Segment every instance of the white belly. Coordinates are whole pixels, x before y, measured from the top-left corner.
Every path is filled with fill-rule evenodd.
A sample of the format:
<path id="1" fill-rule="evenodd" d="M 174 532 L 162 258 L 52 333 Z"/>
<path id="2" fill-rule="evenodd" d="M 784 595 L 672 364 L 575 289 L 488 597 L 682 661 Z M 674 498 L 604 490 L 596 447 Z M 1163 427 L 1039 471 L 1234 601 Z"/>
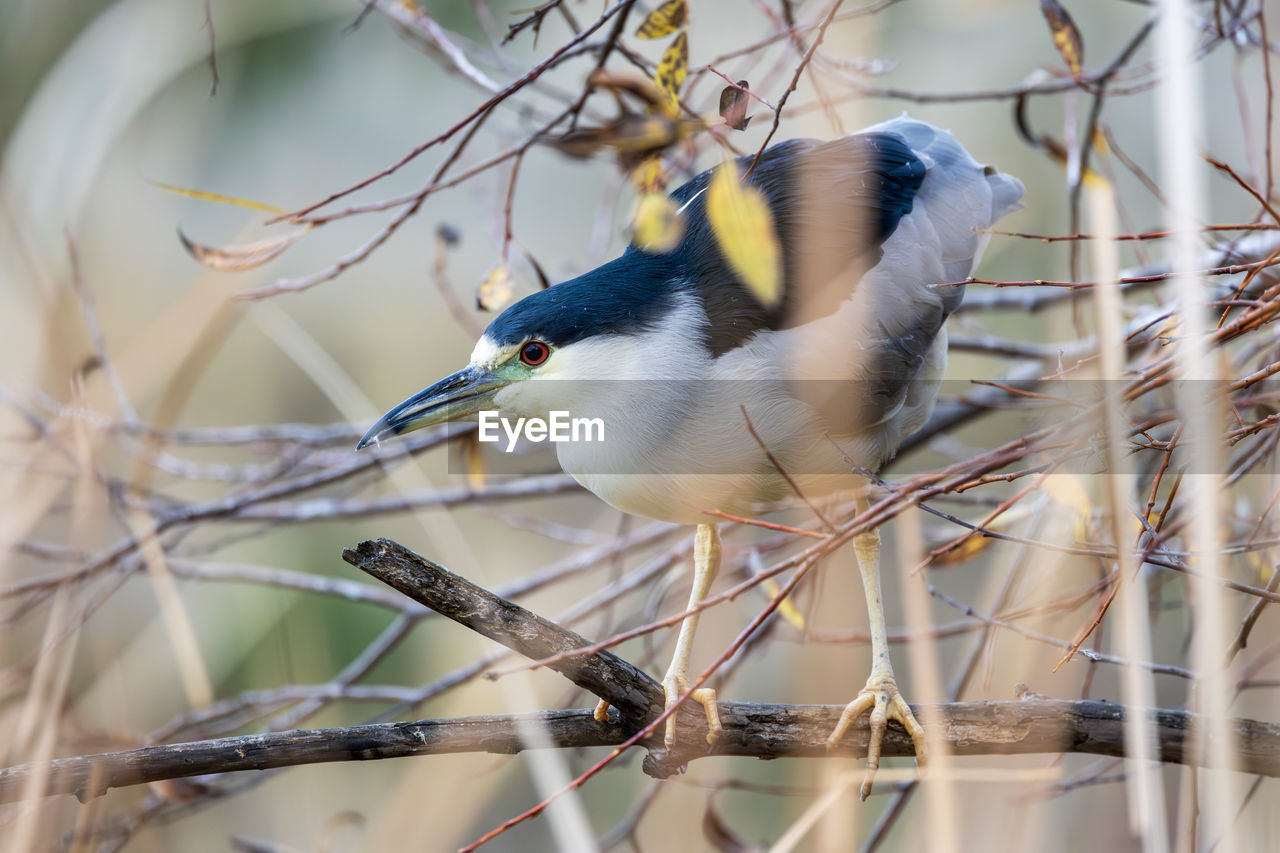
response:
<path id="1" fill-rule="evenodd" d="M 880 421 L 859 430 L 854 423 L 829 423 L 822 408 L 802 400 L 809 383 L 785 384 L 750 373 L 728 353 L 722 359 L 722 378 L 701 382 L 642 382 L 628 388 L 635 397 L 599 413 L 606 424 L 602 443 L 563 443 L 556 446 L 562 468 L 607 503 L 626 512 L 677 523 L 707 522 L 710 509 L 737 515 L 751 514 L 761 506 L 799 497 L 780 467 L 810 500 L 857 487 L 866 481 L 852 473 L 854 468 L 877 470 L 890 460 L 902 439 L 922 425 L 931 412 L 946 361 L 946 331 L 937 337 L 925 365 L 898 410 L 876 414 Z M 812 383 L 815 395 L 843 390 L 855 395 L 859 385 L 829 381 Z"/>

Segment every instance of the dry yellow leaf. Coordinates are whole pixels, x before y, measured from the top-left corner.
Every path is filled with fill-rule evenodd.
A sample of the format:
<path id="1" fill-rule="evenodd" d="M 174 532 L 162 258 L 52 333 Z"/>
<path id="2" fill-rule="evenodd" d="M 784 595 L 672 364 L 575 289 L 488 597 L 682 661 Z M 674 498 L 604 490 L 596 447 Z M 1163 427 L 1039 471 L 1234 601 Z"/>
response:
<path id="1" fill-rule="evenodd" d="M 191 256 L 209 269 L 227 272 L 250 270 L 268 262 L 281 254 L 309 230 L 310 225 L 289 234 L 245 244 L 234 244 L 219 248 L 210 247 L 193 242 L 179 229 L 178 235 L 183 245 Z"/>
<path id="2" fill-rule="evenodd" d="M 1110 155 L 1110 147 L 1107 142 L 1105 134 L 1101 126 L 1095 128 L 1091 144 L 1096 155 L 1095 162 L 1105 162 Z M 1082 184 L 1087 188 L 1104 189 L 1110 191 L 1110 184 L 1103 174 L 1091 166 L 1087 166 L 1082 176 Z"/>
<path id="3" fill-rule="evenodd" d="M 1074 509 L 1079 515 L 1088 516 L 1092 510 L 1092 504 L 1083 484 L 1078 476 L 1070 474 L 1056 473 L 1047 475 L 1043 480 L 1041 487 L 1056 503 Z"/>
<path id="4" fill-rule="evenodd" d="M 687 20 L 687 5 L 686 0 L 668 0 L 649 13 L 636 32 L 637 37 L 648 39 L 655 39 L 664 37 L 684 26 Z"/>
<path id="5" fill-rule="evenodd" d="M 639 247 L 653 253 L 666 253 L 675 249 L 679 244 L 684 232 L 684 222 L 674 201 L 662 192 L 648 192 L 640 195 L 632 223 L 633 242 Z"/>
<path id="6" fill-rule="evenodd" d="M 789 597 L 783 599 L 778 606 L 778 611 L 781 616 L 800 631 L 804 632 L 806 628 L 805 619 Z M 780 590 L 779 586 L 772 578 L 762 581 L 763 592 L 771 598 L 776 597 Z"/>
<path id="7" fill-rule="evenodd" d="M 462 444 L 462 452 L 464 456 L 467 483 L 469 488 L 476 490 L 484 489 L 486 482 L 486 471 L 481 446 L 478 440 L 478 433 L 469 433 Z"/>
<path id="8" fill-rule="evenodd" d="M 771 307 L 780 302 L 782 268 L 780 247 L 771 213 L 763 196 L 754 187 L 741 184 L 736 163 L 730 159 L 717 168 L 707 191 L 706 207 L 708 219 L 721 250 L 732 269 L 740 276 L 747 287 L 764 306 Z"/>
<path id="9" fill-rule="evenodd" d="M 687 74 L 688 60 L 688 42 L 686 32 L 682 31 L 664 51 L 655 73 L 655 82 L 668 98 L 668 106 L 673 112 L 676 108 L 679 97 L 679 92 Z"/>
<path id="10" fill-rule="evenodd" d="M 987 549 L 996 539 L 976 533 L 963 540 L 960 544 L 933 557 L 931 565 L 935 568 L 965 563 Z M 988 529 L 997 530 L 996 525 L 990 525 Z"/>
<path id="11" fill-rule="evenodd" d="M 265 203 L 207 191 L 197 190 L 159 182 L 152 181 L 152 185 L 160 189 L 179 195 L 192 198 L 262 211 L 275 214 L 280 214 L 284 212 L 281 208 Z"/>
<path id="12" fill-rule="evenodd" d="M 1078 29 L 1066 9 L 1056 0 L 1041 0 L 1041 10 L 1049 25 L 1054 43 L 1066 63 L 1074 78 L 1079 79 L 1083 60 L 1083 41 Z"/>
<path id="13" fill-rule="evenodd" d="M 1047 136 L 1041 136 L 1037 143 L 1049 156 L 1056 163 L 1066 169 L 1070 159 L 1066 148 L 1058 141 Z M 1107 179 L 1090 165 L 1086 167 L 1081 176 L 1081 183 L 1087 187 L 1105 187 L 1110 185 Z M 1104 141 L 1099 146 L 1097 134 L 1095 137 L 1095 149 L 1101 158 L 1108 156 L 1109 150 Z"/>
<path id="14" fill-rule="evenodd" d="M 1081 179 L 1082 184 L 1087 188 L 1107 189 L 1110 185 L 1106 178 L 1100 173 L 1092 168 L 1087 168 L 1083 173 Z"/>
<path id="15" fill-rule="evenodd" d="M 662 192 L 667 182 L 667 176 L 660 156 L 651 156 L 632 169 L 630 177 L 633 184 L 640 193 Z"/>
<path id="16" fill-rule="evenodd" d="M 1110 147 L 1107 140 L 1106 129 L 1100 122 L 1094 129 L 1092 144 L 1095 151 L 1099 156 L 1105 157 L 1110 155 Z"/>
<path id="17" fill-rule="evenodd" d="M 1278 569 L 1273 564 L 1263 559 L 1260 553 L 1256 551 L 1246 552 L 1248 565 L 1251 571 L 1255 573 L 1259 582 L 1266 583 L 1270 581 L 1272 574 Z"/>
<path id="18" fill-rule="evenodd" d="M 514 287 L 513 278 L 508 268 L 502 263 L 492 269 L 481 283 L 477 286 L 476 295 L 477 308 L 486 311 L 494 311 L 499 310 L 509 303 L 512 297 Z"/>
<path id="19" fill-rule="evenodd" d="M 986 550 L 999 539 L 985 535 L 981 532 L 975 531 L 966 536 L 962 541 L 939 554 L 933 557 L 932 565 L 936 567 L 961 564 L 975 557 Z M 992 533 L 1004 533 L 1012 530 L 1039 512 L 1042 505 L 1029 505 L 1020 502 L 981 528 Z M 939 543 L 949 545 L 953 540 L 949 539 Z"/>
<path id="20" fill-rule="evenodd" d="M 1074 515 L 1074 534 L 1080 542 L 1089 540 L 1088 524 L 1092 516 L 1093 505 L 1081 479 L 1074 474 L 1053 473 L 1045 477 L 1041 484 L 1042 490 L 1056 503 L 1073 511 Z"/>

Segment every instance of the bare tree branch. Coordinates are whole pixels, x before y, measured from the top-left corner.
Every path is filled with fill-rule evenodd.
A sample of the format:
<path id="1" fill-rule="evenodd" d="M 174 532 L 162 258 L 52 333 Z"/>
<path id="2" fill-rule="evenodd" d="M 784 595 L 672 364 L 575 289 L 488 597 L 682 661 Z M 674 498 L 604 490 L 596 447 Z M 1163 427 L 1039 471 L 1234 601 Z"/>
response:
<path id="1" fill-rule="evenodd" d="M 527 748 L 520 728 L 535 721 L 555 748 L 618 746 L 663 708 L 660 684 L 634 665 L 606 651 L 559 659 L 552 667 L 580 686 L 607 700 L 620 713 L 601 723 L 586 709 L 291 731 L 213 739 L 26 764 L 0 770 L 0 803 L 17 800 L 34 774 L 47 774 L 46 795 L 72 793 L 85 800 L 112 788 L 193 776 L 331 762 L 467 752 L 514 754 Z M 1002 702 L 958 702 L 939 705 L 935 713 L 956 756 L 1073 752 L 1123 757 L 1124 707 L 1109 702 L 1052 700 L 1036 697 Z M 367 541 L 343 553 L 346 560 L 430 608 L 532 659 L 542 658 L 591 645 L 587 639 L 479 587 L 390 540 Z M 664 776 L 688 761 L 708 755 L 766 758 L 793 757 L 865 756 L 868 728 L 862 720 L 836 751 L 826 750 L 825 741 L 843 706 L 721 702 L 724 736 L 711 748 L 694 749 L 702 722 L 696 711 L 681 716 L 683 753 L 667 757 L 659 736 L 639 744 L 650 751 L 644 770 Z M 1280 777 L 1280 725 L 1241 719 L 1232 721 L 1243 772 Z M 1162 762 L 1186 764 L 1197 761 L 1188 744 L 1196 719 L 1188 711 L 1152 710 Z M 911 738 L 891 728 L 884 743 L 884 755 L 911 756 Z"/>
<path id="2" fill-rule="evenodd" d="M 519 734 L 522 725 L 536 721 L 555 748 L 618 746 L 635 730 L 615 715 L 606 724 L 596 721 L 590 708 L 535 713 L 404 722 L 238 736 L 53 760 L 45 765 L 26 764 L 0 770 L 0 802 L 16 801 L 34 773 L 48 773 L 45 795 L 73 793 L 83 800 L 115 788 L 192 776 L 333 762 L 472 752 L 515 754 L 528 747 Z M 1030 699 L 993 702 L 959 702 L 940 705 L 937 711 L 952 749 L 957 756 L 1078 753 L 1123 757 L 1124 708 L 1109 702 Z M 707 755 L 776 758 L 864 757 L 866 752 L 867 724 L 855 727 L 837 750 L 827 751 L 824 742 L 844 706 L 721 702 L 724 736 Z M 1244 772 L 1280 777 L 1280 725 L 1237 719 L 1233 725 L 1241 746 Z M 1153 713 L 1164 763 L 1192 764 L 1187 735 L 1194 723 L 1194 714 L 1158 709 Z M 910 756 L 913 749 L 908 735 L 892 727 L 885 737 L 883 755 Z M 656 751 L 662 749 L 660 736 L 641 745 Z M 96 791 L 87 788 L 96 773 L 101 785 Z"/>

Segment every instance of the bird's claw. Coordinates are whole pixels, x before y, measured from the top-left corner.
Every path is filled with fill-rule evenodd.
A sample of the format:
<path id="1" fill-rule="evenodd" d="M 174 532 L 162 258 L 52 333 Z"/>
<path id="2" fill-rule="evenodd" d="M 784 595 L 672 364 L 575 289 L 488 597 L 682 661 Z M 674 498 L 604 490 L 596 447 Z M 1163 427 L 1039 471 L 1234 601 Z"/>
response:
<path id="1" fill-rule="evenodd" d="M 927 750 L 924 730 L 899 692 L 892 676 L 885 677 L 873 675 L 859 694 L 845 708 L 835 728 L 826 741 L 826 748 L 831 749 L 837 745 L 854 720 L 870 709 L 869 725 L 870 729 L 866 773 L 860 791 L 860 799 L 866 801 L 879 765 L 882 741 L 889 719 L 900 723 L 911 737 L 914 745 L 918 769 L 923 774 L 927 761 Z"/>
<path id="2" fill-rule="evenodd" d="M 665 723 L 664 744 L 668 751 L 674 748 L 676 740 L 676 715 L 673 710 L 679 700 L 688 690 L 687 678 L 669 675 L 662 681 L 665 697 L 664 710 L 671 712 Z M 690 696 L 691 700 L 703 706 L 708 726 L 706 738 L 708 745 L 714 744 L 722 734 L 723 728 L 719 717 L 716 691 L 711 688 L 700 688 L 693 691 Z"/>
<path id="3" fill-rule="evenodd" d="M 597 704 L 593 712 L 593 716 L 596 721 L 602 723 L 609 723 L 609 711 L 610 705 L 605 699 L 600 699 Z"/>

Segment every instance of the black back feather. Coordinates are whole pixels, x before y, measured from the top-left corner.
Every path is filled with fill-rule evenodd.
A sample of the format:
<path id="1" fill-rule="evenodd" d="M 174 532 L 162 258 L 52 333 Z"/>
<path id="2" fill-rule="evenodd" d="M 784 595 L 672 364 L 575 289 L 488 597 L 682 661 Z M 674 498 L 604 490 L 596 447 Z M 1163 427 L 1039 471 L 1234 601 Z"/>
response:
<path id="1" fill-rule="evenodd" d="M 725 260 L 706 215 L 705 194 L 713 170 L 705 171 L 673 192 L 671 198 L 684 208 L 685 235 L 671 253 L 657 254 L 632 245 L 618 258 L 586 274 L 531 295 L 510 307 L 491 323 L 486 334 L 498 344 L 515 344 L 533 336 L 559 347 L 594 335 L 635 333 L 652 329 L 674 305 L 676 292 L 696 296 L 709 320 L 703 330 L 704 345 L 716 356 L 741 346 L 760 330 L 789 328 L 829 314 L 847 299 L 862 275 L 881 259 L 880 247 L 909 211 L 925 174 L 925 167 L 898 134 L 869 132 L 832 141 L 790 140 L 767 149 L 748 180 L 767 200 L 783 250 L 783 292 L 780 304 L 767 308 L 754 297 Z M 752 156 L 737 161 L 742 173 L 750 167 Z"/>

